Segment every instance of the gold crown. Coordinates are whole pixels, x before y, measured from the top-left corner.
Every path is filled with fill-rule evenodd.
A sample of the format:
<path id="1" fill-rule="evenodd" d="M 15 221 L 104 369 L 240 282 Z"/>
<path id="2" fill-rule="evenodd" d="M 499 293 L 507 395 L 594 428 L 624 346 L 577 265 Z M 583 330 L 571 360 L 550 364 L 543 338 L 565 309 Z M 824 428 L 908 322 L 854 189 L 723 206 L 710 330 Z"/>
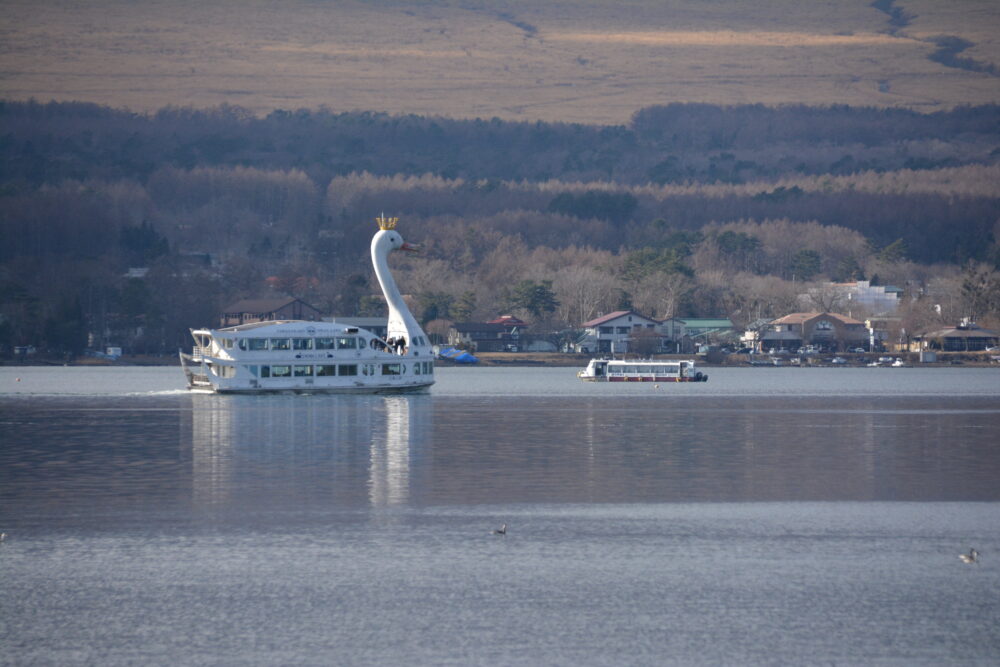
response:
<path id="1" fill-rule="evenodd" d="M 381 230 L 394 230 L 399 219 L 398 217 L 387 218 L 384 213 L 375 219 L 378 225 Z"/>

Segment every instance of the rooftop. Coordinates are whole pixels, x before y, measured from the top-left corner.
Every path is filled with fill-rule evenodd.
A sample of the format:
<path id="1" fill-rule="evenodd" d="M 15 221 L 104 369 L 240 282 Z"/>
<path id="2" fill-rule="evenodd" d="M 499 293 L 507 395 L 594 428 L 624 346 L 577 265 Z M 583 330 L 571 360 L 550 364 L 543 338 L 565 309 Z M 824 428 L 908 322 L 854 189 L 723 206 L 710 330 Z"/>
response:
<path id="1" fill-rule="evenodd" d="M 807 312 L 809 313 L 792 313 L 772 321 L 771 324 L 802 324 L 806 322 L 822 316 L 839 321 L 844 324 L 857 325 L 863 325 L 864 323 L 845 315 L 834 313 Z"/>
<path id="2" fill-rule="evenodd" d="M 581 326 L 585 328 L 595 327 L 605 323 L 628 315 L 632 315 L 649 322 L 658 322 L 658 320 L 644 316 L 632 310 L 619 310 L 607 314 L 584 323 Z"/>

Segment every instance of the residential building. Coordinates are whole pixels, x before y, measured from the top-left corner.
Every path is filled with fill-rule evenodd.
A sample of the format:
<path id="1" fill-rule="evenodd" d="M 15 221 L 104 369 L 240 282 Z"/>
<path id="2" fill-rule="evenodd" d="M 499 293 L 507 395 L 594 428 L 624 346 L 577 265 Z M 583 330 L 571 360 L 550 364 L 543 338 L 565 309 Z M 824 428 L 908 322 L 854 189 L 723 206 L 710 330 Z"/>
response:
<path id="1" fill-rule="evenodd" d="M 616 311 L 582 324 L 584 333 L 574 346 L 579 353 L 600 354 L 626 353 L 634 350 L 636 339 L 643 336 L 653 336 L 657 338 L 655 345 L 657 352 L 662 349 L 663 338 L 659 329 L 661 322 L 644 316 L 634 311 Z"/>
<path id="2" fill-rule="evenodd" d="M 869 333 L 864 323 L 842 314 L 823 312 L 825 313 L 793 313 L 772 321 L 768 330 L 761 332 L 759 341 L 761 351 L 782 350 L 794 351 L 803 346 L 811 345 L 826 351 L 843 351 L 867 345 Z"/>
<path id="3" fill-rule="evenodd" d="M 810 288 L 808 295 L 801 295 L 800 300 L 811 301 L 817 303 L 837 304 L 832 306 L 852 314 L 860 315 L 863 310 L 865 314 L 878 315 L 889 315 L 895 312 L 898 306 L 903 289 L 892 286 L 871 285 L 867 279 L 842 283 L 828 282 L 817 288 Z M 832 298 L 822 298 L 822 292 L 829 292 Z"/>
<path id="4" fill-rule="evenodd" d="M 490 324 L 500 324 L 512 327 L 517 327 L 523 330 L 528 327 L 528 323 L 514 316 L 507 314 L 486 322 Z"/>
<path id="5" fill-rule="evenodd" d="M 733 324 L 728 318 L 681 318 L 683 325 L 683 334 L 689 338 L 696 344 L 705 344 L 726 341 L 736 336 Z"/>
<path id="6" fill-rule="evenodd" d="M 914 337 L 920 349 L 932 349 L 944 351 L 981 351 L 1000 344 L 1000 333 L 989 329 L 982 329 L 974 323 L 966 321 L 956 326 L 930 331 Z"/>
<path id="7" fill-rule="evenodd" d="M 521 342 L 523 331 L 527 326 L 525 322 L 515 317 L 507 315 L 487 322 L 475 322 L 455 323 L 448 330 L 448 344 L 454 347 L 459 347 L 476 352 L 516 352 L 521 351 Z"/>
<path id="8" fill-rule="evenodd" d="M 224 327 L 256 322 L 276 320 L 295 320 L 318 321 L 322 318 L 319 310 L 297 298 L 291 297 L 249 299 L 236 302 L 224 308 L 219 324 Z"/>

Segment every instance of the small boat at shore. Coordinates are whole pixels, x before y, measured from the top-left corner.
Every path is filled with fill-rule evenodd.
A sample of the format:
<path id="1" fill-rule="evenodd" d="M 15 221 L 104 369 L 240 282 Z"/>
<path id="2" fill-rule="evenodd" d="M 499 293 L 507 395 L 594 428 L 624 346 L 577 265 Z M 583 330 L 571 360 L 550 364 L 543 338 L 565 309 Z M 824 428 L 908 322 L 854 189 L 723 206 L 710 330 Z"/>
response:
<path id="1" fill-rule="evenodd" d="M 181 364 L 191 391 L 222 393 L 405 393 L 424 391 L 434 383 L 434 354 L 429 340 L 407 307 L 388 268 L 387 257 L 394 250 L 415 251 L 416 247 L 405 242 L 395 228 L 398 219 L 382 216 L 377 219 L 380 230 L 374 235 L 371 245 L 372 262 L 389 309 L 387 335 L 384 339 L 364 329 L 335 323 L 289 320 L 256 322 L 218 329 L 198 329 L 191 332 L 195 342 L 191 354 L 180 352 Z"/>
<path id="2" fill-rule="evenodd" d="M 708 380 L 708 375 L 696 370 L 694 360 L 672 361 L 592 359 L 586 368 L 578 372 L 578 377 L 584 381 L 605 382 L 703 382 Z"/>

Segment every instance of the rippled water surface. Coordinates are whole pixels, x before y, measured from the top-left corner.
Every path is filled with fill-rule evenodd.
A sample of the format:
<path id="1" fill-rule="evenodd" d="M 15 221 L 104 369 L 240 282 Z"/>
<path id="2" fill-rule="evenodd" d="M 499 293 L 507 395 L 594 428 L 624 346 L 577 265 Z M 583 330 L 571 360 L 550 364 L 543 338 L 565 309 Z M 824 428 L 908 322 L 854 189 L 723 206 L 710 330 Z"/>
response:
<path id="1" fill-rule="evenodd" d="M 0 368 L 0 529 L 9 535 L 0 546 L 0 664 L 775 664 L 798 663 L 988 664 L 1000 661 L 1000 387 L 998 369 L 711 369 L 709 383 L 685 385 L 582 384 L 571 369 L 444 368 L 430 394 L 409 397 L 188 395 L 177 368 Z M 974 545 L 983 555 L 978 565 L 963 565 L 956 556 Z M 491 533 L 506 522 L 506 536 Z"/>

